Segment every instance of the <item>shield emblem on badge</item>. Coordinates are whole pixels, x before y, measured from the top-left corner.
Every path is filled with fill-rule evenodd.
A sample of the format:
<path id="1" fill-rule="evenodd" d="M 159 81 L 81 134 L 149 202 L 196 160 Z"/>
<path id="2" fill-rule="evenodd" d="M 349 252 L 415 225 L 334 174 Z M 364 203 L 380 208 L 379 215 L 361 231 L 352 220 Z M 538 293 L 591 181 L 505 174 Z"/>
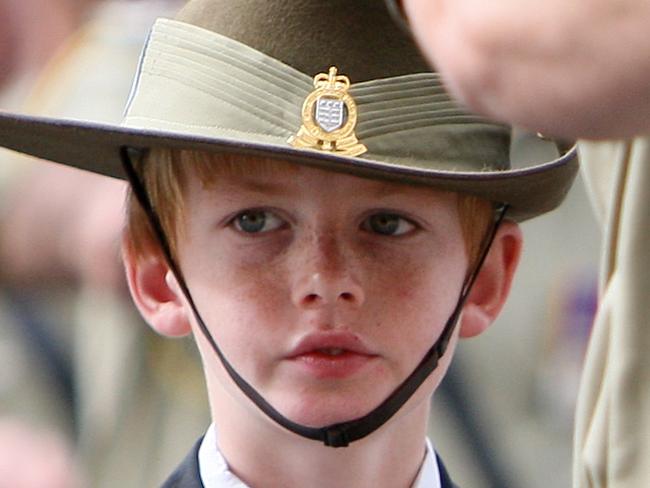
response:
<path id="1" fill-rule="evenodd" d="M 321 128 L 327 132 L 332 132 L 342 127 L 344 122 L 345 105 L 344 101 L 333 98 L 323 97 L 318 99 L 316 106 L 316 110 L 315 117 L 316 121 Z"/>

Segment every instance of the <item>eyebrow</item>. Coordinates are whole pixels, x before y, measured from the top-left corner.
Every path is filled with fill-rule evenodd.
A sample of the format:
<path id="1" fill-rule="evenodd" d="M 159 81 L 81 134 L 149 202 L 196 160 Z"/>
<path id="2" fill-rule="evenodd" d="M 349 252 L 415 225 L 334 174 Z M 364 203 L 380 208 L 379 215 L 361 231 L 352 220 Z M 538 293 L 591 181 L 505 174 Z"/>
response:
<path id="1" fill-rule="evenodd" d="M 280 195 L 291 195 L 296 193 L 295 186 L 282 182 L 271 182 L 253 177 L 239 176 L 233 181 L 229 181 L 225 183 L 228 186 L 234 187 L 249 192 L 275 196 Z"/>
<path id="2" fill-rule="evenodd" d="M 233 184 L 246 190 L 261 193 L 275 195 L 283 194 L 288 195 L 297 193 L 295 185 L 284 183 L 266 181 L 253 177 L 241 177 Z M 398 195 L 408 193 L 408 188 L 386 182 L 372 181 L 363 182 L 368 184 L 371 196 L 376 197 L 380 197 Z"/>
<path id="3" fill-rule="evenodd" d="M 378 197 L 388 197 L 407 193 L 411 193 L 409 190 L 414 187 L 410 187 L 407 185 L 401 185 L 390 182 L 377 182 L 376 188 L 372 189 L 373 196 Z"/>
<path id="4" fill-rule="evenodd" d="M 260 174 L 252 175 L 243 174 L 231 175 L 226 180 L 220 179 L 221 183 L 226 186 L 248 192 L 272 196 L 293 196 L 300 193 L 300 189 L 294 184 L 290 183 L 291 176 L 283 172 L 284 181 L 270 181 L 264 177 L 272 173 Z M 362 189 L 371 199 L 377 199 L 402 195 L 411 195 L 410 186 L 406 184 L 402 185 L 380 180 L 374 180 L 362 178 L 359 185 L 360 190 Z"/>

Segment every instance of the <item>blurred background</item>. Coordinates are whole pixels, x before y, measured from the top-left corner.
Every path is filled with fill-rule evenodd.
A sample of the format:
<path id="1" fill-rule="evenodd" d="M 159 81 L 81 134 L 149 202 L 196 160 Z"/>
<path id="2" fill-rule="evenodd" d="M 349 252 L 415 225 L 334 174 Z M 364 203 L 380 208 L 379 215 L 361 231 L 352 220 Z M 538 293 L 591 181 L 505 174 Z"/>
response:
<path id="1" fill-rule="evenodd" d="M 208 407 L 197 353 L 189 341 L 169 341 L 156 336 L 140 319 L 128 298 L 119 251 L 125 183 L 30 159 L 4 151 L 0 157 L 0 488 L 159 487 L 209 424 Z M 0 109 L 30 113 L 119 123 L 146 35 L 155 17 L 174 14 L 181 2 L 173 0 L 0 0 Z"/>
<path id="2" fill-rule="evenodd" d="M 191 343 L 157 338 L 140 320 L 128 299 L 119 258 L 119 238 L 125 186 L 118 182 L 1 151 L 0 162 L 0 487 L 119 487 L 156 486 L 169 474 L 209 423 L 208 412 L 198 357 Z M 486 334 L 460 343 L 456 360 L 433 402 L 431 437 L 458 485 L 473 488 L 531 488 L 570 486 L 572 422 L 580 370 L 595 308 L 600 235 L 580 180 L 561 209 L 523 225 L 525 241 L 524 256 L 506 309 Z M 0 109 L 111 122 L 119 122 L 148 28 L 156 17 L 173 14 L 182 0 L 0 0 Z M 521 164 L 555 158 L 553 148 L 531 135 L 515 132 L 512 158 Z M 32 480 L 19 480 L 28 464 Z"/>
<path id="3" fill-rule="evenodd" d="M 571 486 L 573 418 L 583 360 L 597 304 L 597 286 L 600 245 L 600 231 L 581 181 L 577 181 L 562 207 L 551 213 L 523 224 L 524 251 L 509 300 L 496 322 L 481 336 L 460 342 L 456 359 L 433 401 L 431 436 L 459 486 L 475 488 L 538 488 Z M 545 153 L 525 145 L 525 156 Z"/>

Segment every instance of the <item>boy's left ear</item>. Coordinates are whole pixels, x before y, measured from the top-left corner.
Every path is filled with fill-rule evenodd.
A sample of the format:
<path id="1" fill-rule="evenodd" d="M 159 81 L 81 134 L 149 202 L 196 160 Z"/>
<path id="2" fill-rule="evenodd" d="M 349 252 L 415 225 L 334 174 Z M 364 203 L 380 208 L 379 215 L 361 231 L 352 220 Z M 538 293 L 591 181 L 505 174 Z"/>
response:
<path id="1" fill-rule="evenodd" d="M 518 225 L 511 221 L 503 221 L 499 228 L 487 257 L 464 306 L 460 321 L 459 333 L 460 337 L 466 338 L 478 335 L 488 328 L 500 312 L 508 296 L 516 268 L 521 254 L 523 239 L 521 231 Z"/>
<path id="2" fill-rule="evenodd" d="M 187 335 L 192 331 L 185 305 L 179 285 L 170 270 L 164 258 L 159 253 L 137 256 L 125 246 L 123 256 L 130 293 L 136 306 L 147 323 L 162 336 L 177 337 Z"/>

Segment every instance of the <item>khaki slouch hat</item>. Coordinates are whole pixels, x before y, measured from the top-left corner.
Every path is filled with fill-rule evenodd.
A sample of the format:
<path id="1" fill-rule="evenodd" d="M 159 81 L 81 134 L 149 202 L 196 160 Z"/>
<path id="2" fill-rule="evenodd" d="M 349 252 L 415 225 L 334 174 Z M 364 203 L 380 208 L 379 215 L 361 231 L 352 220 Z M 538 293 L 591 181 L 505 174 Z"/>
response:
<path id="1" fill-rule="evenodd" d="M 510 129 L 470 113 L 449 98 L 438 75 L 430 71 L 410 37 L 395 24 L 383 2 L 375 0 L 353 1 L 191 0 L 174 20 L 160 18 L 153 27 L 142 58 L 122 125 L 107 125 L 84 121 L 41 118 L 0 112 L 0 145 L 38 157 L 124 179 L 120 153 L 123 148 L 169 147 L 269 157 L 365 176 L 428 185 L 439 189 L 468 193 L 509 205 L 509 217 L 521 221 L 552 209 L 560 203 L 572 182 L 577 169 L 576 149 L 570 149 L 554 160 L 512 170 L 509 157 Z"/>

